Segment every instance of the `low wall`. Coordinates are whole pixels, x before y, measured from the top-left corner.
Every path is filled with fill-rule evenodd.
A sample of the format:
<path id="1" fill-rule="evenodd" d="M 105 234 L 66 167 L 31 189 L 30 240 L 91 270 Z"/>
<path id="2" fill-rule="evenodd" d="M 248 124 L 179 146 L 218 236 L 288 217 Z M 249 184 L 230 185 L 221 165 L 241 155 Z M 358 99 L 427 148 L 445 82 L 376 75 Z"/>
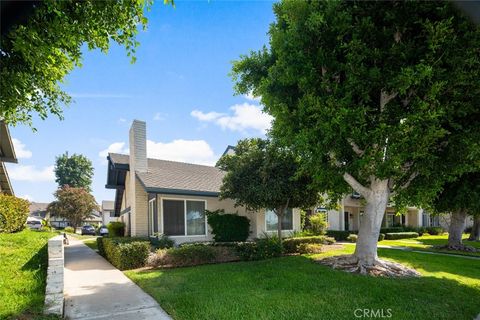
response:
<path id="1" fill-rule="evenodd" d="M 48 263 L 46 287 L 44 313 L 46 314 L 55 314 L 63 317 L 64 303 L 64 256 L 63 235 L 59 235 L 52 238 L 48 241 Z"/>

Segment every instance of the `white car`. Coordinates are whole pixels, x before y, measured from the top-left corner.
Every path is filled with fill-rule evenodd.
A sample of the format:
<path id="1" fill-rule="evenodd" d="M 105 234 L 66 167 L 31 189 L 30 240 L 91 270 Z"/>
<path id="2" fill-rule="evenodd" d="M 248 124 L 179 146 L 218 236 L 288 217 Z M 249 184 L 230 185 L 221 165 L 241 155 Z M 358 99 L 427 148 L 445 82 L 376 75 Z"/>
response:
<path id="1" fill-rule="evenodd" d="M 40 230 L 42 228 L 42 224 L 41 221 L 35 220 L 30 220 L 26 223 L 29 228 L 33 230 Z"/>
<path id="2" fill-rule="evenodd" d="M 99 232 L 100 236 L 108 236 L 108 231 L 107 227 L 103 225 L 103 226 L 100 227 Z"/>

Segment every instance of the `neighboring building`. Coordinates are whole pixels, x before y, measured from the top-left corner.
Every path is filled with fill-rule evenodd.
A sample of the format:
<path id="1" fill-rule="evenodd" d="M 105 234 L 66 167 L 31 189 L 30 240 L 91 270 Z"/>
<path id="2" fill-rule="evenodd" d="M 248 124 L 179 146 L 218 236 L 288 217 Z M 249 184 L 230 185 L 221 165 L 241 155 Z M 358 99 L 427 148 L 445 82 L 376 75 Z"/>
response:
<path id="1" fill-rule="evenodd" d="M 262 237 L 266 232 L 276 232 L 277 226 L 277 217 L 271 210 L 250 211 L 243 207 L 235 207 L 232 199 L 219 200 L 219 196 L 224 172 L 215 167 L 178 162 L 154 159 L 147 159 L 146 140 L 146 126 L 145 122 L 134 120 L 131 127 L 129 137 L 130 155 L 116 154 L 111 153 L 108 157 L 108 174 L 106 188 L 116 190 L 114 209 L 116 216 L 127 225 L 127 234 L 134 236 L 144 236 L 153 234 L 158 232 L 169 236 L 178 243 L 196 241 L 208 241 L 213 239 L 208 226 L 205 210 L 223 209 L 227 212 L 237 213 L 250 219 L 250 238 Z M 290 209 L 282 223 L 285 235 L 300 230 L 300 209 Z"/>
<path id="2" fill-rule="evenodd" d="M 29 208 L 29 217 L 40 219 L 44 220 L 47 216 L 47 208 L 49 204 L 47 203 L 45 203 L 31 202 Z"/>
<path id="3" fill-rule="evenodd" d="M 5 162 L 16 163 L 18 162 L 15 153 L 11 137 L 7 125 L 2 121 L 0 121 L 0 192 L 9 195 L 15 195 L 6 169 Z"/>
<path id="4" fill-rule="evenodd" d="M 104 201 L 106 200 L 102 201 L 102 206 L 101 210 L 102 222 L 103 225 L 107 225 L 111 222 L 113 221 L 117 221 L 117 217 L 115 215 L 114 205 L 114 201 Z"/>
<path id="5" fill-rule="evenodd" d="M 29 217 L 37 219 L 45 219 L 49 220 L 51 226 L 58 229 L 62 229 L 66 227 L 71 225 L 68 220 L 53 213 L 47 211 L 47 206 L 48 208 L 49 203 L 32 202 L 30 205 L 30 212 Z M 82 222 L 83 225 L 88 224 L 93 225 L 97 225 L 102 223 L 101 215 L 98 211 L 94 211 L 90 217 Z"/>

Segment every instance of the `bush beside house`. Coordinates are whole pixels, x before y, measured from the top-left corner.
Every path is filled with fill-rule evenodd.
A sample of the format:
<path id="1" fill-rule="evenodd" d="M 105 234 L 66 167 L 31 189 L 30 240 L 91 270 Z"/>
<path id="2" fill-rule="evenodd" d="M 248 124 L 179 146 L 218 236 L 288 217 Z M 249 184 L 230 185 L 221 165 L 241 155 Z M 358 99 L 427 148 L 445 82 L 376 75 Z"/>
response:
<path id="1" fill-rule="evenodd" d="M 0 193 L 0 232 L 9 233 L 16 232 L 22 230 L 25 226 L 26 221 L 29 214 L 29 202 L 26 200 L 12 196 Z"/>
<path id="2" fill-rule="evenodd" d="M 415 232 L 398 232 L 396 233 L 386 233 L 385 235 L 385 239 L 389 240 L 406 239 L 411 238 L 415 238 L 419 237 L 419 234 Z"/>
<path id="3" fill-rule="evenodd" d="M 298 237 L 288 238 L 283 241 L 284 252 L 287 253 L 296 253 L 298 252 L 298 248 L 300 245 L 309 244 L 318 244 L 322 245 L 329 244 L 333 244 L 335 241 L 335 239 L 330 237 L 322 236 L 311 236 L 309 237 Z"/>
<path id="4" fill-rule="evenodd" d="M 107 227 L 109 234 L 110 237 L 124 237 L 125 233 L 125 223 L 121 222 L 111 221 L 107 226 Z"/>
<path id="5" fill-rule="evenodd" d="M 212 230 L 213 238 L 216 242 L 227 242 L 246 241 L 249 235 L 250 231 L 250 220 L 244 216 L 240 216 L 236 214 L 226 214 L 222 208 L 221 210 L 210 211 L 206 210 L 207 220 Z"/>
<path id="6" fill-rule="evenodd" d="M 150 252 L 150 243 L 148 239 L 140 238 L 122 238 L 98 237 L 97 242 L 99 253 L 105 257 L 110 263 L 120 270 L 132 269 L 145 266 L 148 257 Z"/>

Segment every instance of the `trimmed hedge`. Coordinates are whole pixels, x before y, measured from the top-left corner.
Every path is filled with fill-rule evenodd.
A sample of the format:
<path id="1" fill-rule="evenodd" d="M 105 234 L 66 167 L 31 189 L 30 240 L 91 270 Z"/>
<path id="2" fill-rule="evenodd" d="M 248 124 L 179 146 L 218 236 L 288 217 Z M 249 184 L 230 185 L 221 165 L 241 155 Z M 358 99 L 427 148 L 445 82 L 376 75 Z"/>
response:
<path id="1" fill-rule="evenodd" d="M 13 196 L 7 195 L 0 193 L 0 232 L 9 233 L 16 232 L 22 230 L 25 226 L 26 221 L 29 214 L 29 201 Z"/>
<path id="2" fill-rule="evenodd" d="M 444 229 L 441 227 L 427 227 L 426 230 L 430 235 L 440 235 L 444 233 Z"/>
<path id="3" fill-rule="evenodd" d="M 347 241 L 348 240 L 351 242 L 356 243 L 358 238 L 358 235 L 356 234 L 351 234 L 347 237 Z"/>
<path id="4" fill-rule="evenodd" d="M 327 230 L 328 224 L 326 220 L 325 214 L 321 213 L 317 213 L 319 214 L 315 214 L 308 217 L 310 227 L 309 228 L 310 231 L 315 235 L 325 235 Z"/>
<path id="5" fill-rule="evenodd" d="M 332 237 L 337 241 L 346 241 L 349 235 L 356 233 L 353 231 L 345 231 L 331 230 L 327 230 L 327 236 Z"/>
<path id="6" fill-rule="evenodd" d="M 121 222 L 117 222 L 113 221 L 108 224 L 107 227 L 109 234 L 110 237 L 124 237 L 125 233 L 125 223 Z"/>
<path id="7" fill-rule="evenodd" d="M 300 237 L 288 238 L 283 240 L 283 244 L 284 252 L 287 253 L 297 253 L 299 245 L 304 244 L 321 244 L 319 245 L 327 244 L 331 244 L 335 242 L 335 239 L 331 238 L 332 237 L 320 236 L 311 236 L 309 237 Z"/>
<path id="8" fill-rule="evenodd" d="M 254 242 L 241 242 L 236 245 L 236 250 L 240 258 L 247 261 L 268 259 L 281 256 L 283 253 L 283 249 L 282 245 L 278 239 L 273 237 L 258 239 Z"/>
<path id="9" fill-rule="evenodd" d="M 250 220 L 244 216 L 240 216 L 236 214 L 225 214 L 224 210 L 210 211 L 206 210 L 207 220 L 212 230 L 211 232 L 213 235 L 213 239 L 218 242 L 225 242 L 246 241 L 249 235 L 250 231 Z"/>
<path id="10" fill-rule="evenodd" d="M 69 226 L 68 226 L 64 228 L 64 232 L 69 233 L 75 233 L 75 229 L 73 227 Z"/>
<path id="11" fill-rule="evenodd" d="M 316 254 L 321 253 L 323 252 L 322 247 L 323 249 L 323 245 L 319 244 L 301 243 L 297 248 L 298 253 L 303 254 Z"/>
<path id="12" fill-rule="evenodd" d="M 150 250 L 150 243 L 148 239 L 142 238 L 121 238 L 99 237 L 97 241 L 99 244 L 98 248 L 100 253 L 113 265 L 120 270 L 132 269 L 145 266 Z"/>
<path id="13" fill-rule="evenodd" d="M 178 248 L 162 249 L 158 249 L 155 254 L 150 257 L 148 264 L 152 266 L 157 266 L 180 267 L 223 262 L 238 261 L 239 258 L 234 247 L 214 246 L 207 244 L 201 244 L 192 244 L 184 245 Z"/>
<path id="14" fill-rule="evenodd" d="M 153 246 L 157 249 L 166 249 L 171 248 L 173 247 L 175 243 L 174 240 L 173 240 L 167 236 L 162 234 L 163 235 L 158 235 L 149 237 L 150 242 L 152 246 Z"/>
<path id="15" fill-rule="evenodd" d="M 419 237 L 419 234 L 415 232 L 398 232 L 396 233 L 386 233 L 385 236 L 386 239 L 389 240 L 405 239 L 410 238 L 415 238 Z"/>
<path id="16" fill-rule="evenodd" d="M 385 238 L 385 234 L 384 233 L 380 233 L 379 236 L 378 241 L 383 241 Z"/>

